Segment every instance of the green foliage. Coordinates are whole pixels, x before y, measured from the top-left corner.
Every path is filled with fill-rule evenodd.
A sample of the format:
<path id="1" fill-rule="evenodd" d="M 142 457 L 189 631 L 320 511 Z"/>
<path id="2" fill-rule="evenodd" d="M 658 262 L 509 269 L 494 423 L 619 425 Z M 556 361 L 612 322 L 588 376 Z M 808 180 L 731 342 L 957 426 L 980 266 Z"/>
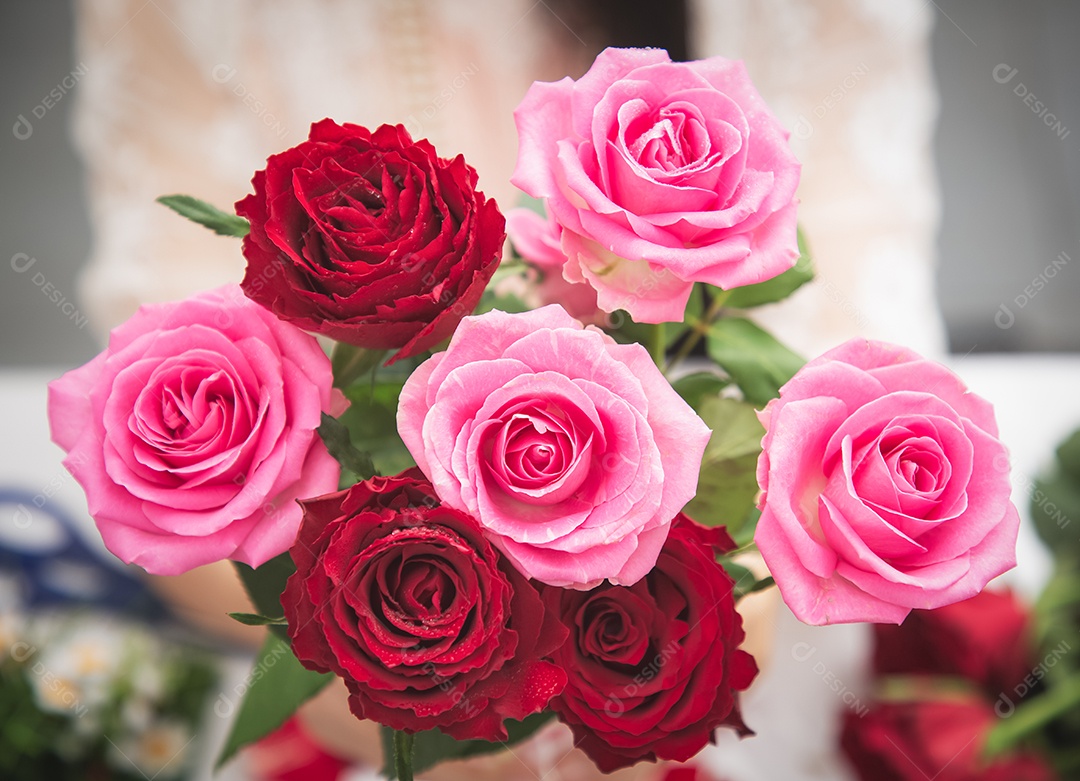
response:
<path id="1" fill-rule="evenodd" d="M 247 220 L 219 209 L 199 199 L 186 195 L 177 194 L 162 196 L 155 200 L 188 219 L 210 229 L 218 235 L 240 237 L 247 236 L 250 227 Z"/>
<path id="2" fill-rule="evenodd" d="M 1080 556 L 1080 431 L 1076 431 L 1057 448 L 1055 465 L 1048 473 L 1036 481 L 1031 496 L 1030 509 L 1036 531 L 1056 556 Z"/>
<path id="3" fill-rule="evenodd" d="M 242 624 L 250 626 L 288 626 L 284 617 L 269 617 L 257 614 L 242 612 L 231 612 L 227 614 L 233 619 Z"/>
<path id="4" fill-rule="evenodd" d="M 392 475 L 414 466 L 415 462 L 399 436 L 396 423 L 398 399 L 406 377 L 386 370 L 381 370 L 371 383 L 359 383 L 344 391 L 352 404 L 338 420 L 349 430 L 352 442 L 362 443 L 365 452 L 370 455 L 377 474 Z M 361 476 L 348 470 L 351 474 L 341 476 L 344 486 L 370 475 Z"/>
<path id="5" fill-rule="evenodd" d="M 713 433 L 704 453 L 696 495 L 685 508 L 686 514 L 700 523 L 711 526 L 724 525 L 736 541 L 742 543 L 748 536 L 753 536 L 753 524 L 756 519 L 754 504 L 758 489 L 756 478 L 756 465 L 761 449 L 760 444 L 764 431 L 752 407 L 747 403 L 731 399 L 714 397 L 703 400 L 697 411 Z"/>
<path id="6" fill-rule="evenodd" d="M 337 342 L 334 347 L 331 356 L 332 369 L 335 387 L 345 388 L 351 385 L 359 379 L 375 369 L 387 354 L 387 350 L 370 350 L 358 347 L 342 342 Z"/>
<path id="7" fill-rule="evenodd" d="M 770 575 L 758 580 L 751 570 L 728 557 L 720 558 L 720 562 L 734 582 L 733 591 L 736 601 L 742 597 L 776 585 L 774 580 Z"/>
<path id="8" fill-rule="evenodd" d="M 247 688 L 237 716 L 217 762 L 217 767 L 221 767 L 233 757 L 239 749 L 264 737 L 278 728 L 304 703 L 329 683 L 334 675 L 315 673 L 304 668 L 293 654 L 287 642 L 269 632 L 246 682 Z"/>
<path id="9" fill-rule="evenodd" d="M 674 390 L 696 411 L 700 410 L 706 400 L 717 397 L 730 384 L 730 380 L 710 372 L 696 372 L 684 376 L 672 383 Z"/>
<path id="10" fill-rule="evenodd" d="M 1080 778 L 1080 660 L 1074 650 L 1080 629 L 1080 460 L 1080 431 L 1076 431 L 1057 447 L 1054 465 L 1031 486 L 1029 506 L 1036 530 L 1053 555 L 1053 569 L 1034 606 L 1033 615 L 1037 652 L 1030 676 L 1014 688 L 1001 694 L 1010 709 L 985 737 L 983 757 L 991 758 L 1006 754 L 1018 748 L 1035 748 L 1050 759 L 1061 778 Z"/>
<path id="11" fill-rule="evenodd" d="M 271 632 L 286 640 L 287 634 L 284 619 L 284 611 L 281 604 L 280 598 L 288 579 L 295 571 L 295 566 L 287 551 L 253 569 L 249 565 L 239 562 L 232 562 L 250 598 L 258 611 L 257 616 L 267 618 Z"/>
<path id="12" fill-rule="evenodd" d="M 356 480 L 364 480 L 378 474 L 370 454 L 359 450 L 353 445 L 351 436 L 348 426 L 324 412 L 318 432 L 331 456 L 337 460 L 344 470 L 352 473 Z"/>
<path id="13" fill-rule="evenodd" d="M 525 740 L 554 718 L 554 712 L 548 711 L 529 716 L 521 721 L 507 720 L 505 724 L 509 737 L 506 742 L 491 742 L 479 740 L 458 741 L 438 730 L 431 730 L 415 733 L 413 748 L 413 768 L 415 773 L 419 774 L 443 761 L 461 759 L 495 753 Z M 384 726 L 380 728 L 384 755 L 384 767 L 382 772 L 388 780 L 396 778 L 393 765 L 393 730 Z"/>
<path id="14" fill-rule="evenodd" d="M 746 401 L 760 408 L 779 395 L 779 388 L 789 380 L 804 364 L 804 360 L 761 328 L 745 318 L 731 317 L 718 320 L 710 326 L 706 338 L 708 354 L 731 378 L 740 389 Z"/>

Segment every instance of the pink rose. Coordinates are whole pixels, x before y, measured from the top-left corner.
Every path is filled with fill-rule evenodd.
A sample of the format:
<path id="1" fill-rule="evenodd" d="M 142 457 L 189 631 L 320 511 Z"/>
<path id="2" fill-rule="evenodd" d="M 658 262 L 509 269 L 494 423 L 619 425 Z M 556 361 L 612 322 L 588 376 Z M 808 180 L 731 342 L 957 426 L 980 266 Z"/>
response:
<path id="1" fill-rule="evenodd" d="M 548 210 L 561 226 L 567 280 L 587 282 L 597 289 L 599 306 L 606 311 L 625 310 L 638 322 L 681 321 L 694 281 L 730 288 L 766 281 L 793 266 L 798 258 L 795 193 L 801 167 L 788 148 L 788 135 L 754 88 L 742 63 L 719 58 L 673 64 L 663 49 L 605 49 L 582 79 L 534 83 L 515 113 L 520 143 L 513 183 L 534 197 L 545 198 Z"/>
<path id="2" fill-rule="evenodd" d="M 673 518 L 695 493 L 702 456 L 711 431 L 673 390 L 639 344 L 619 345 L 595 328 L 586 328 L 556 304 L 521 314 L 493 312 L 463 319 L 446 352 L 434 355 L 410 376 L 400 396 L 398 432 L 444 504 L 478 518 L 493 541 L 525 575 L 554 586 L 589 589 L 606 579 L 617 585 L 632 585 L 653 568 Z"/>
<path id="3" fill-rule="evenodd" d="M 809 363 L 790 380 L 759 416 L 766 429 L 757 478 L 764 495 L 755 540 L 789 607 L 804 623 L 819 624 L 862 621 L 900 623 L 913 608 L 932 609 L 973 597 L 992 578 L 1014 566 L 1019 517 L 1010 500 L 1007 452 L 998 437 L 992 406 L 974 394 L 948 369 L 896 345 L 855 338 Z"/>
<path id="4" fill-rule="evenodd" d="M 155 574 L 174 575 L 226 557 L 257 566 L 290 548 L 303 514 L 295 500 L 336 490 L 340 469 L 315 432 L 323 411 L 340 414 L 346 402 L 332 387 L 330 362 L 314 339 L 245 298 L 238 286 L 225 286 L 179 302 L 144 306 L 132 318 L 112 331 L 108 348 L 85 366 L 69 372 L 49 385 L 48 411 L 53 440 L 68 452 L 64 464 L 86 491 L 88 506 L 107 547 L 122 560 Z"/>
<path id="5" fill-rule="evenodd" d="M 608 315 L 597 308 L 597 291 L 588 284 L 568 282 L 563 275 L 566 256 L 561 249 L 560 240 L 561 229 L 550 216 L 546 219 L 536 212 L 527 208 L 515 208 L 506 213 L 506 228 L 508 236 L 518 254 L 539 273 L 540 279 L 533 285 L 541 305 L 559 303 L 571 315 L 586 324 L 602 326 L 608 323 Z"/>

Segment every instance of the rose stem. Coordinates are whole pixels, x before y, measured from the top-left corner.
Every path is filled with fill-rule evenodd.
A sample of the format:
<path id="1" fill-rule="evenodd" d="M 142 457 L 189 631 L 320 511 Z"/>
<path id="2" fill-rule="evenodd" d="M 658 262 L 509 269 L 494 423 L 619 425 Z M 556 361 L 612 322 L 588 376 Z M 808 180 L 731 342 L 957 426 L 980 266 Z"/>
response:
<path id="1" fill-rule="evenodd" d="M 393 734 L 394 753 L 396 776 L 399 781 L 414 781 L 413 766 L 413 749 L 414 735 L 396 729 Z"/>
<path id="2" fill-rule="evenodd" d="M 665 372 L 669 372 L 690 354 L 707 331 L 709 326 L 717 319 L 731 294 L 732 290 L 718 290 L 704 318 L 694 322 L 691 330 L 676 353 L 667 364 Z"/>
<path id="3" fill-rule="evenodd" d="M 987 736 L 983 752 L 984 757 L 991 758 L 1002 753 L 1016 744 L 1023 738 L 1042 728 L 1048 723 L 1080 706 L 1080 675 L 1074 674 L 1045 693 L 1017 708 L 1010 718 L 1001 720 L 995 725 Z"/>

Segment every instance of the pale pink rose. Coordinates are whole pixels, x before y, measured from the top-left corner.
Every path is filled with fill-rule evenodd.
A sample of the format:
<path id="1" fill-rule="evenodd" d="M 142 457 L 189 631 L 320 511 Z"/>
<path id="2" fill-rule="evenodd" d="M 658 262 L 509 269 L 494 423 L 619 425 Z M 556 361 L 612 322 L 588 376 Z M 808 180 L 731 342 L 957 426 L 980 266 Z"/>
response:
<path id="1" fill-rule="evenodd" d="M 637 322 L 681 321 L 693 282 L 705 282 L 727 289 L 765 281 L 792 267 L 798 258 L 795 193 L 801 168 L 788 147 L 788 135 L 754 88 L 741 62 L 718 58 L 673 64 L 663 49 L 606 49 L 581 79 L 534 83 L 515 113 L 520 149 L 512 182 L 530 195 L 545 199 L 548 210 L 562 227 L 561 246 L 568 258 L 564 274 L 569 281 L 587 282 L 597 289 L 600 309 L 625 309 Z"/>
<path id="2" fill-rule="evenodd" d="M 112 331 L 107 349 L 86 365 L 67 373 L 49 385 L 48 411 L 53 440 L 68 452 L 64 464 L 86 492 L 89 510 L 108 548 L 121 559 L 155 574 L 173 575 L 228 557 L 256 567 L 291 547 L 303 513 L 295 500 L 336 490 L 340 469 L 315 432 L 323 411 L 339 415 L 347 402 L 333 389 L 330 363 L 315 339 L 245 298 L 238 286 L 225 286 L 179 302 L 144 306 L 129 320 Z"/>
<path id="3" fill-rule="evenodd" d="M 653 568 L 673 518 L 694 495 L 709 428 L 673 390 L 640 344 L 619 345 L 596 328 L 586 328 L 556 304 L 519 315 L 494 311 L 462 320 L 446 351 L 432 357 L 411 374 L 401 394 L 398 413 L 398 432 L 444 504 L 477 517 L 493 541 L 525 575 L 555 586 L 588 589 L 607 579 L 617 585 L 632 585 Z"/>
<path id="4" fill-rule="evenodd" d="M 518 254 L 539 273 L 532 286 L 541 305 L 558 303 L 571 315 L 585 324 L 603 326 L 608 323 L 608 315 L 597 308 L 597 293 L 593 287 L 582 282 L 572 283 L 564 278 L 563 273 L 566 257 L 560 246 L 560 227 L 550 216 L 546 219 L 536 212 L 527 208 L 514 208 L 506 213 L 506 228 L 508 236 Z"/>
<path id="5" fill-rule="evenodd" d="M 932 609 L 973 597 L 994 577 L 1014 566 L 1019 517 L 1011 501 L 1007 451 L 1000 441 L 991 404 L 969 391 L 951 371 L 900 346 L 856 338 L 808 363 L 758 415 L 766 429 L 758 470 L 762 512 L 754 538 L 789 607 L 804 623 L 821 624 L 862 621 L 899 624 L 912 608 Z"/>

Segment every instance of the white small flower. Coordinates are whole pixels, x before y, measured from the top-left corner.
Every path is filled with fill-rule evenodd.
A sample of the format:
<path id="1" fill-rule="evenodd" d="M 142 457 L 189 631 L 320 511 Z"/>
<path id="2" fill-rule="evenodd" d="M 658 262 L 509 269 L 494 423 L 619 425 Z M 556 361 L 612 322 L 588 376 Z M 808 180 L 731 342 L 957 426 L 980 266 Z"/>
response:
<path id="1" fill-rule="evenodd" d="M 112 758 L 115 767 L 130 771 L 132 766 L 148 778 L 165 779 L 177 776 L 184 770 L 193 736 L 188 727 L 182 722 L 163 718 L 138 734 L 130 735 L 115 745 Z"/>
<path id="2" fill-rule="evenodd" d="M 130 680 L 133 690 L 137 695 L 152 701 L 159 701 L 165 695 L 165 678 L 162 667 L 160 654 L 150 655 L 144 657 L 140 655 L 132 671 Z"/>
<path id="3" fill-rule="evenodd" d="M 152 721 L 154 717 L 154 709 L 151 701 L 142 696 L 132 695 L 122 705 L 120 714 L 123 724 L 131 730 L 136 731 Z"/>
<path id="4" fill-rule="evenodd" d="M 116 681 L 121 672 L 124 655 L 123 640 L 116 627 L 108 623 L 77 626 L 69 635 L 56 635 L 31 666 L 30 672 L 39 701 L 44 709 L 59 712 L 70 710 L 81 716 L 88 709 L 95 709 L 105 704 Z"/>

